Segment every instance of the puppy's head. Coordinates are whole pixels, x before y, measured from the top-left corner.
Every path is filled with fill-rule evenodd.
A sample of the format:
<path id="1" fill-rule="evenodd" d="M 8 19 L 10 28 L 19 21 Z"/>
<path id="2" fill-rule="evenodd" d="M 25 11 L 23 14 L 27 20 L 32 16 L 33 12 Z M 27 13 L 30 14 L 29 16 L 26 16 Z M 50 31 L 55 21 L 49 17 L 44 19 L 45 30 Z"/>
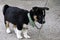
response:
<path id="1" fill-rule="evenodd" d="M 45 10 L 49 10 L 49 8 L 45 7 L 33 7 L 30 12 L 33 18 L 31 18 L 35 21 L 39 22 L 40 24 L 44 24 L 45 22 Z"/>

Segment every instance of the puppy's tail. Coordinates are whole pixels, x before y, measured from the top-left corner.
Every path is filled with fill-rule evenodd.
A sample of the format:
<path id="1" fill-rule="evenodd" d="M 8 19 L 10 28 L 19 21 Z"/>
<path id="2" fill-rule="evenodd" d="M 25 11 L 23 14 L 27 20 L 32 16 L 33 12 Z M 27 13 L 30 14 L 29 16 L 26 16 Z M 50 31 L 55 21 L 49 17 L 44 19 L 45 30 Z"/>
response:
<path id="1" fill-rule="evenodd" d="M 7 4 L 5 6 L 4 4 L 3 11 L 4 16 L 7 9 L 9 7 Z"/>

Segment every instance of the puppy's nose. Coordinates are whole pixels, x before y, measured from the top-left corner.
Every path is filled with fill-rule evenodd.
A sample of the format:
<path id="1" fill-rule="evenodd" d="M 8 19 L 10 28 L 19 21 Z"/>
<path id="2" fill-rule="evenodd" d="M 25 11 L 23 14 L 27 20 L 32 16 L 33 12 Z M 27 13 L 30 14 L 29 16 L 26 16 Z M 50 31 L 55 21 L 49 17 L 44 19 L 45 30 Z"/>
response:
<path id="1" fill-rule="evenodd" d="M 45 22 L 46 21 L 43 21 L 43 25 Z"/>
<path id="2" fill-rule="evenodd" d="M 38 21 L 40 24 L 44 24 L 45 22 L 45 20 L 40 20 L 42 19 L 38 20 Z"/>

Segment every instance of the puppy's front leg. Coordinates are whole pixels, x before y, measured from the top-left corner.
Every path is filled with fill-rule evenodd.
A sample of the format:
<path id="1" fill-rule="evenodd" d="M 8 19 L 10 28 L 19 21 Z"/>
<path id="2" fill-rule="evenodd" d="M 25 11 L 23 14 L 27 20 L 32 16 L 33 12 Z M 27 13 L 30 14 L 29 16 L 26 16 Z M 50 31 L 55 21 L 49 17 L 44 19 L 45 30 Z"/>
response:
<path id="1" fill-rule="evenodd" d="M 20 30 L 16 29 L 16 35 L 18 39 L 22 39 L 24 37 L 21 36 L 22 30 Z"/>
<path id="2" fill-rule="evenodd" d="M 23 34 L 25 38 L 29 38 L 31 37 L 27 34 L 28 30 L 24 30 L 23 33 Z"/>
<path id="3" fill-rule="evenodd" d="M 28 25 L 24 24 L 23 27 L 24 27 L 23 30 L 23 34 L 25 38 L 29 38 L 31 37 L 27 34 L 28 32 L 28 27 L 27 29 Z"/>

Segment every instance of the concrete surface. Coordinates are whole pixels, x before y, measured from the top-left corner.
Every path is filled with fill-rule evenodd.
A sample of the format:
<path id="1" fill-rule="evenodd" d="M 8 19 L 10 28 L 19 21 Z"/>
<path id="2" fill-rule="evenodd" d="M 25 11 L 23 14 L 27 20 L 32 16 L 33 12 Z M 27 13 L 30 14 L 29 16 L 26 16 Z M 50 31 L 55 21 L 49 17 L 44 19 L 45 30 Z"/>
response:
<path id="1" fill-rule="evenodd" d="M 39 33 L 39 30 L 35 28 L 33 28 L 31 26 L 29 27 L 30 28 L 28 33 L 31 36 L 31 39 L 25 39 L 25 38 L 21 39 L 20 40 L 60 40 L 60 0 L 48 0 L 47 5 L 46 6 L 50 8 L 50 10 L 49 11 L 46 11 L 46 23 L 44 24 L 43 28 L 40 30 L 40 33 Z M 24 1 L 19 1 L 19 0 L 0 0 L 0 40 L 19 40 L 16 37 L 15 33 L 13 32 L 13 27 L 12 27 L 12 24 L 10 24 L 11 30 L 12 30 L 12 33 L 11 34 L 8 34 L 5 31 L 6 29 L 4 25 L 4 20 L 3 19 L 5 18 L 3 17 L 2 10 L 4 4 L 8 4 L 12 6 L 16 6 L 20 8 L 27 9 L 27 10 L 30 10 L 33 6 L 42 6 L 43 7 L 45 4 L 47 0 L 40 0 L 40 1 L 39 0 L 38 1 L 36 0 L 36 1 L 33 0 L 33 1 L 32 0 L 30 1 L 30 0 L 27 1 L 27 0 Z M 39 34 L 40 34 L 40 35 Z M 40 37 L 39 37 L 40 36 Z"/>

